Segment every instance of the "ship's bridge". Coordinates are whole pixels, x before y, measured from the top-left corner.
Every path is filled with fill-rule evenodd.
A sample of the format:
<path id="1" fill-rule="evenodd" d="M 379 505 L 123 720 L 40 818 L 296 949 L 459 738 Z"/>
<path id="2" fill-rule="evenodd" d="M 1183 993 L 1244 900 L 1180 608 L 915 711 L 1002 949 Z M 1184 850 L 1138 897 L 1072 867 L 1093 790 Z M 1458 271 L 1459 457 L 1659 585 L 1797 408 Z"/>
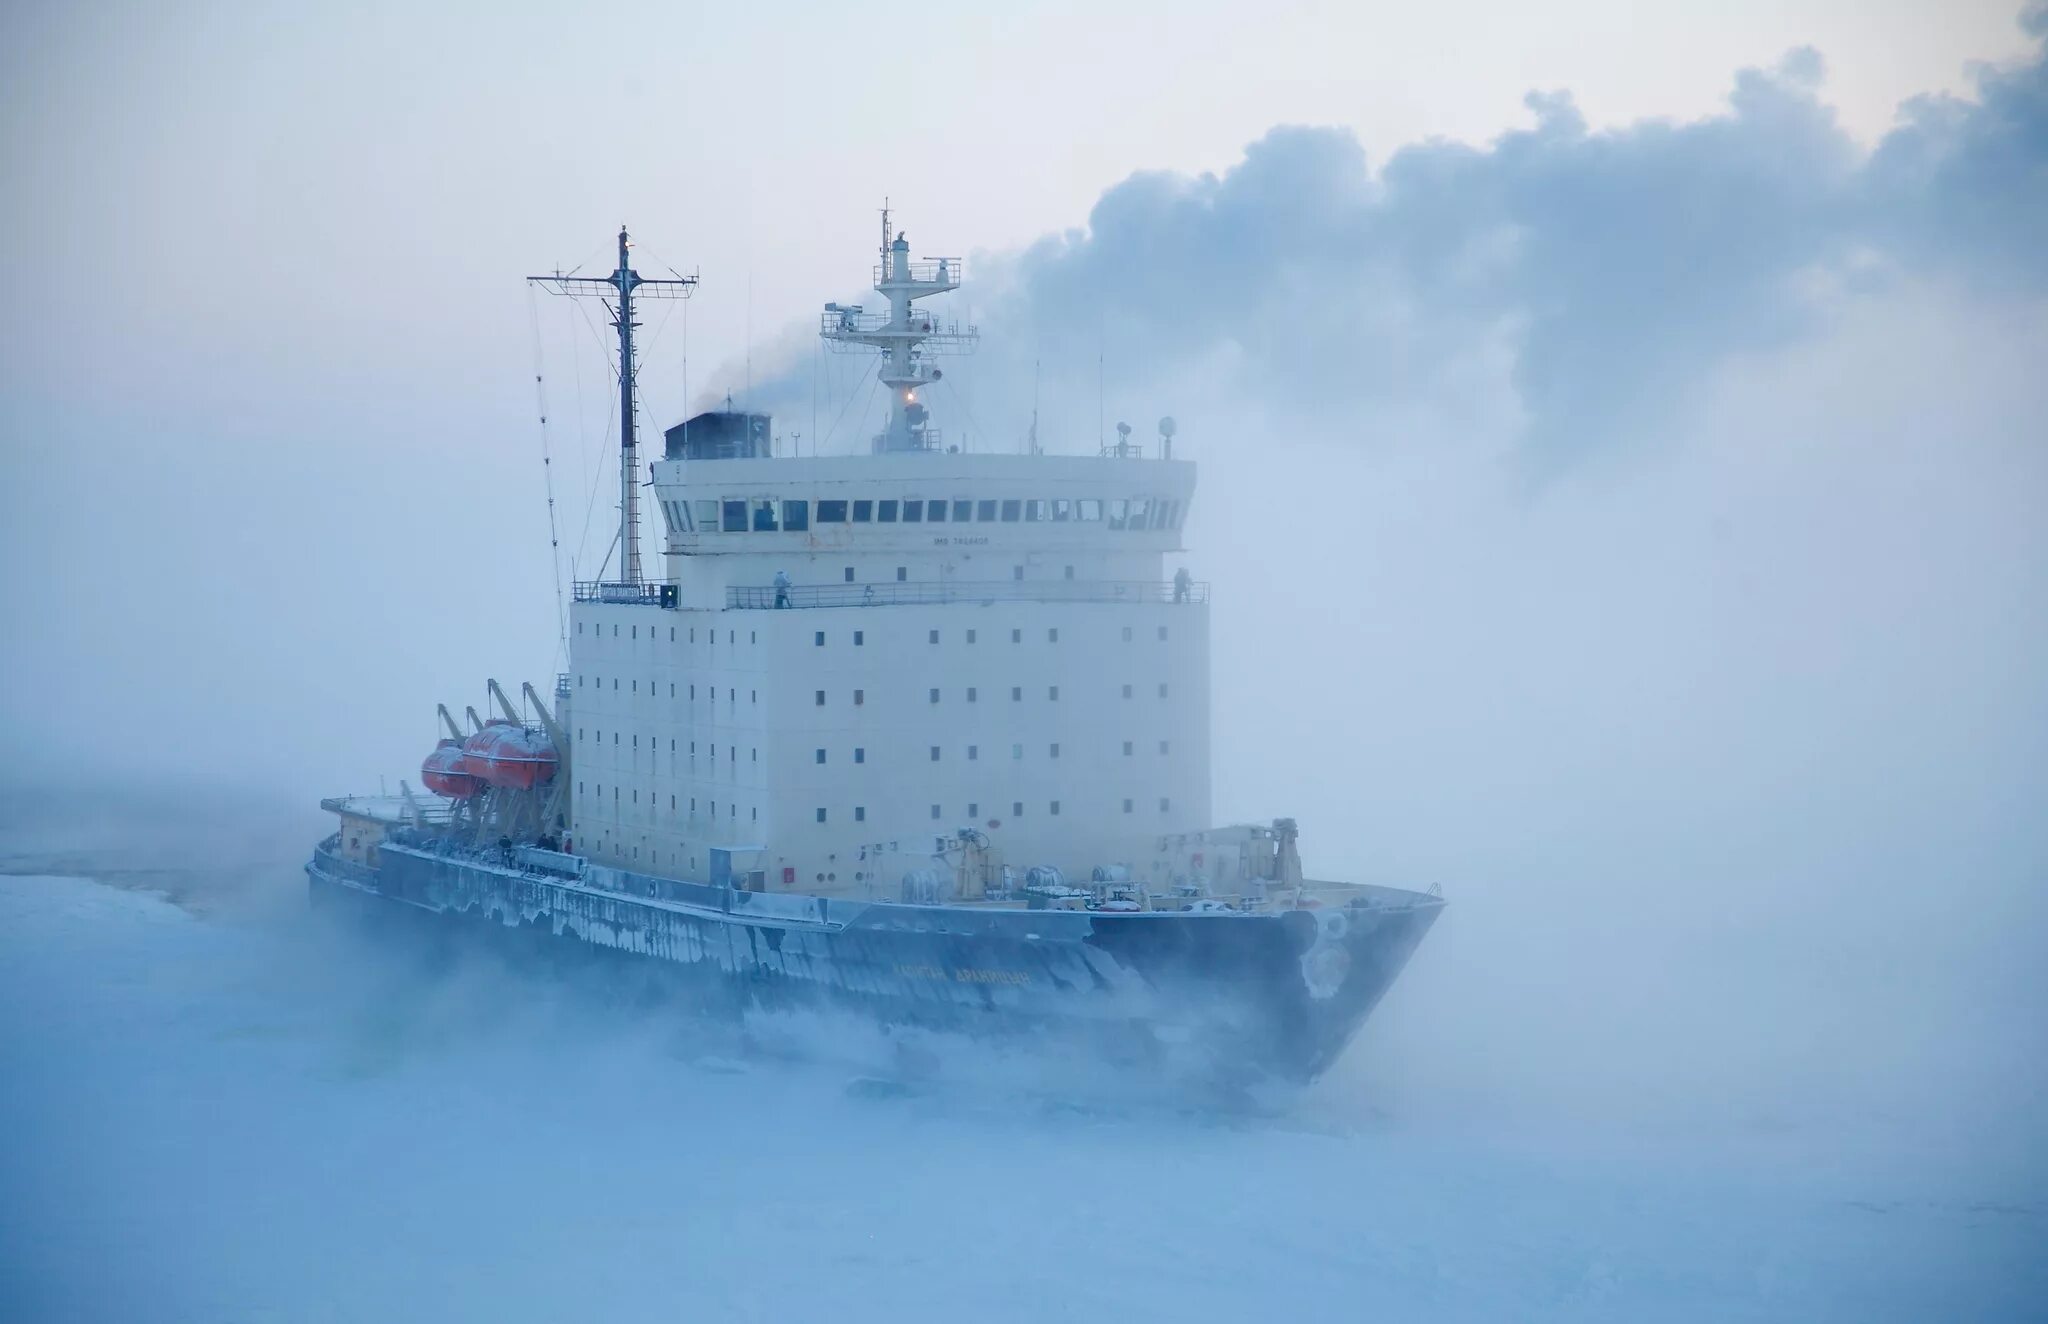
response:
<path id="1" fill-rule="evenodd" d="M 1181 530 L 1196 480 L 1192 462 L 1125 455 L 1067 456 L 906 452 L 844 457 L 676 459 L 654 464 L 655 491 L 665 524 L 668 577 L 687 606 L 747 606 L 748 594 L 769 592 L 778 572 L 788 579 L 786 605 L 824 602 L 855 584 L 872 600 L 875 586 L 1019 582 L 1067 586 L 1050 591 L 1083 594 L 1086 585 L 1161 585 L 1161 556 L 1182 551 Z"/>

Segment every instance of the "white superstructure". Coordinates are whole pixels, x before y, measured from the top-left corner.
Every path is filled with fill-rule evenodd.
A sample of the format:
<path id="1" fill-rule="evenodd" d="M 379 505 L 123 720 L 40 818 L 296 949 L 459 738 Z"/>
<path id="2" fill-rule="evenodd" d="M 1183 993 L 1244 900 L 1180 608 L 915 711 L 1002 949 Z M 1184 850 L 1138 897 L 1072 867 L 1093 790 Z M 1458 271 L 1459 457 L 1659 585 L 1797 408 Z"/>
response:
<path id="1" fill-rule="evenodd" d="M 1207 588 L 1170 569 L 1195 485 L 1194 466 L 1121 444 L 1089 456 L 966 454 L 941 447 L 917 394 L 937 373 L 923 353 L 934 339 L 964 348 L 973 336 L 916 310 L 913 300 L 957 286 L 958 260 L 912 263 L 901 236 L 885 247 L 876 287 L 892 300 L 886 315 L 828 305 L 821 331 L 828 339 L 880 347 L 892 414 L 868 456 L 773 457 L 764 438 L 734 450 L 686 446 L 653 466 L 653 492 L 667 532 L 663 574 L 652 582 L 579 585 L 572 613 L 565 727 L 571 743 L 570 830 L 577 853 L 641 872 L 809 893 L 893 891 L 904 859 L 929 858 L 967 827 L 986 835 L 993 856 L 1017 871 L 1048 864 L 1084 879 L 1095 866 L 1121 864 L 1150 883 L 1187 866 L 1187 838 L 1210 825 Z"/>

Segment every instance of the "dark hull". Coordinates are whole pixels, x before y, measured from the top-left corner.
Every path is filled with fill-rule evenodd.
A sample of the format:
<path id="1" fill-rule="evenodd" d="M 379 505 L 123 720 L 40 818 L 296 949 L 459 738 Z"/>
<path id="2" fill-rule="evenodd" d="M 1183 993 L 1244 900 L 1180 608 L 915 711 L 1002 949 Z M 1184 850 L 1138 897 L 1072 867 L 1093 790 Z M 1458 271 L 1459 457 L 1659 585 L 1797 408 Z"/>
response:
<path id="1" fill-rule="evenodd" d="M 1125 913 L 908 905 L 744 892 L 593 868 L 582 881 L 537 873 L 429 844 L 383 846 L 375 869 L 318 850 L 306 869 L 315 899 L 361 902 L 473 926 L 502 945 L 529 946 L 546 959 L 616 957 L 694 999 L 776 1008 L 819 1006 L 847 1009 L 883 1022 L 982 1036 L 1082 1036 L 1127 1045 L 1183 1046 L 1218 1064 L 1292 1081 L 1309 1081 L 1331 1065 L 1393 981 L 1442 908 L 1437 897 L 1370 888 L 1343 906 L 1264 913 Z"/>

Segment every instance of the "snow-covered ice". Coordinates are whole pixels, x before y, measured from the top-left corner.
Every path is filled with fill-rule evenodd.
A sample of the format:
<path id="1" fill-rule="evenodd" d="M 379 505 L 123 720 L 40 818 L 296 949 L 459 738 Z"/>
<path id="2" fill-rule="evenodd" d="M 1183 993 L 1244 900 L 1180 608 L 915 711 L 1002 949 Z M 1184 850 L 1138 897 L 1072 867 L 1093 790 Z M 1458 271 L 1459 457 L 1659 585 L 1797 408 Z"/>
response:
<path id="1" fill-rule="evenodd" d="M 1340 1074 L 1277 1115 L 1222 1114 L 1119 1095 L 1085 1067 L 943 1061 L 933 1080 L 880 1090 L 870 1048 L 842 1027 L 771 1026 L 745 1037 L 668 1013 L 622 1017 L 575 993 L 470 963 L 429 967 L 376 950 L 304 913 L 199 918 L 157 896 L 66 877 L 0 879 L 0 1318 L 25 1321 L 682 1320 L 1900 1320 L 2025 1318 L 2048 1300 L 2048 1216 L 2027 1172 L 1942 1179 L 1939 1165 L 1849 1163 L 1832 1127 L 1730 1136 L 1533 1121 L 1424 1107 L 1378 1082 L 1370 1032 Z"/>

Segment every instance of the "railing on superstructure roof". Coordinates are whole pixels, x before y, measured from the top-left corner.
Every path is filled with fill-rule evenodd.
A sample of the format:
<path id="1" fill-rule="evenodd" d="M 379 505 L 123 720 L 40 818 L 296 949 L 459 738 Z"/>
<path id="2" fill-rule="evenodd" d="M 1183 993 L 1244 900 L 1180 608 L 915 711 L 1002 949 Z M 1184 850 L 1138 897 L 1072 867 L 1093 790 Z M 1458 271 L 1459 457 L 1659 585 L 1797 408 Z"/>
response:
<path id="1" fill-rule="evenodd" d="M 817 608 L 1017 601 L 1067 601 L 1207 604 L 1210 586 L 1204 581 L 1180 585 L 1164 581 L 1055 581 L 913 582 L 776 587 L 729 587 L 726 591 L 727 609 Z"/>
<path id="2" fill-rule="evenodd" d="M 636 604 L 663 605 L 665 598 L 672 601 L 675 590 L 670 586 L 647 582 L 631 583 L 619 582 L 575 581 L 573 585 L 574 600 L 578 602 L 596 602 L 632 605 Z"/>

